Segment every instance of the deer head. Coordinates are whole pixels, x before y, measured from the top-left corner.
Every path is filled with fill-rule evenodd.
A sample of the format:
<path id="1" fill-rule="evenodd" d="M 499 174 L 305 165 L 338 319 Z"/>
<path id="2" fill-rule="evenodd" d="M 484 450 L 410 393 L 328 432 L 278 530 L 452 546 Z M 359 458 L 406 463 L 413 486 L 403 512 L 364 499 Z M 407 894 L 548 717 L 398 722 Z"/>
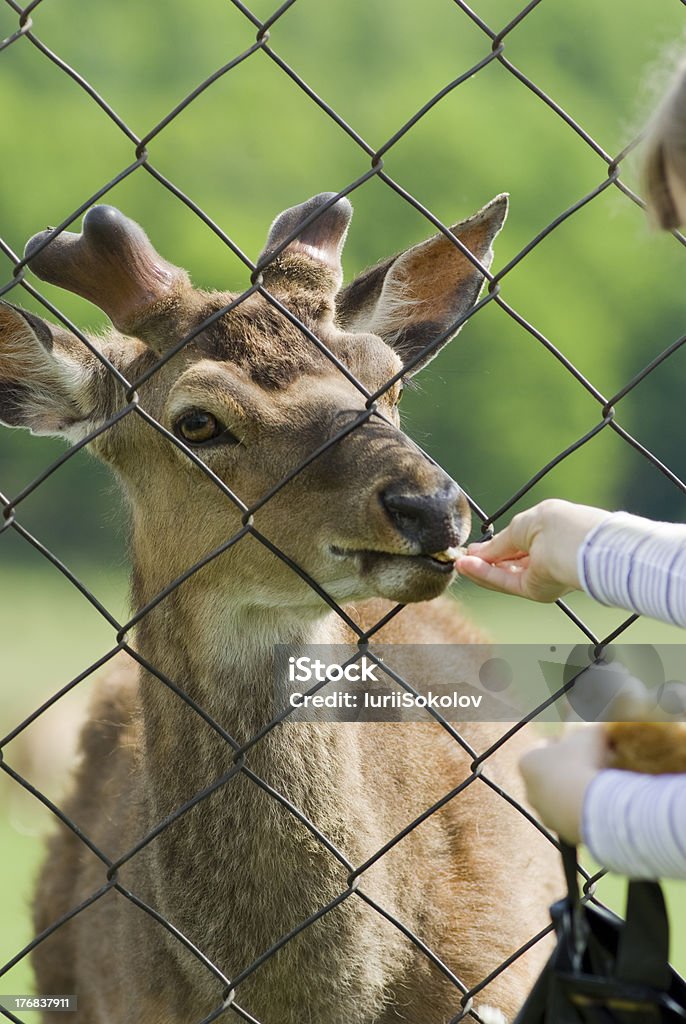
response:
<path id="1" fill-rule="evenodd" d="M 341 253 L 352 211 L 349 203 L 326 193 L 281 214 L 272 225 L 260 263 L 264 289 L 303 323 L 367 390 L 360 391 L 305 334 L 257 290 L 207 326 L 139 386 L 140 406 L 180 442 L 178 447 L 133 409 L 90 443 L 90 448 L 119 474 L 132 507 L 136 573 L 145 599 L 241 529 L 242 512 L 187 455 L 188 448 L 249 507 L 365 410 L 366 399 L 408 366 L 408 377 L 429 361 L 423 350 L 473 307 L 484 281 L 483 272 L 451 241 L 440 234 L 368 270 L 341 291 Z M 425 600 L 440 594 L 453 576 L 448 550 L 469 533 L 469 508 L 457 485 L 417 449 L 399 427 L 397 406 L 402 386 L 400 378 L 378 397 L 377 410 L 309 464 L 255 512 L 254 526 L 338 601 L 381 595 L 399 601 Z M 81 234 L 37 235 L 27 244 L 28 265 L 39 277 L 89 299 L 108 314 L 116 330 L 93 343 L 129 382 L 136 382 L 163 355 L 236 297 L 193 288 L 187 274 L 159 257 L 141 228 L 109 206 L 89 210 Z M 4 423 L 74 440 L 83 438 L 126 405 L 125 389 L 88 348 L 68 331 L 5 302 L 0 305 L 0 417 Z M 314 591 L 255 537 L 247 535 L 203 570 L 204 591 L 256 606 L 301 608 L 320 615 L 324 605 Z M 455 225 L 451 231 L 484 269 L 491 265 L 493 241 L 506 217 L 507 199 L 500 195 L 470 219 Z"/>

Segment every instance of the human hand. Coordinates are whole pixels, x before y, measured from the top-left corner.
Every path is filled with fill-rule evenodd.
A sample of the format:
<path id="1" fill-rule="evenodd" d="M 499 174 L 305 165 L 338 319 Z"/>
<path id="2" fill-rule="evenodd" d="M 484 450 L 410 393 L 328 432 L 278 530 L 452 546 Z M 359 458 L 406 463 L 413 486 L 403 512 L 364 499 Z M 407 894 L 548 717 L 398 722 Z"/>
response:
<path id="1" fill-rule="evenodd" d="M 584 797 L 588 786 L 597 773 L 606 766 L 609 753 L 604 726 L 595 724 L 571 728 L 559 741 L 544 744 L 527 752 L 520 760 L 520 769 L 525 783 L 528 801 L 537 812 L 545 825 L 569 843 L 575 845 L 582 840 L 581 828 Z"/>
<path id="2" fill-rule="evenodd" d="M 541 602 L 551 602 L 580 586 L 577 568 L 577 557 L 580 546 L 590 530 L 612 513 L 606 511 L 557 499 L 548 499 L 514 517 L 505 529 L 488 541 L 469 544 L 466 555 L 457 558 L 455 565 L 456 571 L 483 587 Z"/>

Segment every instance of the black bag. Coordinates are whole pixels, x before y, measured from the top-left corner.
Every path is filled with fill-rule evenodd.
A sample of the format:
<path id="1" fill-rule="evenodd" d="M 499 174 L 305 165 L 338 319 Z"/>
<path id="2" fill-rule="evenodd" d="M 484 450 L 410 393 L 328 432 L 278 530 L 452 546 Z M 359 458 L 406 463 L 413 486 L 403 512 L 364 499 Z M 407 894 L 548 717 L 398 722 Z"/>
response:
<path id="1" fill-rule="evenodd" d="M 577 874 L 576 849 L 562 844 L 562 854 L 568 889 L 567 897 L 552 906 L 550 911 L 557 937 L 556 948 L 513 1024 L 675 1024 L 686 1019 L 686 982 L 668 964 L 669 926 L 662 890 L 656 881 L 633 881 L 629 882 L 625 922 L 610 911 L 580 901 Z"/>

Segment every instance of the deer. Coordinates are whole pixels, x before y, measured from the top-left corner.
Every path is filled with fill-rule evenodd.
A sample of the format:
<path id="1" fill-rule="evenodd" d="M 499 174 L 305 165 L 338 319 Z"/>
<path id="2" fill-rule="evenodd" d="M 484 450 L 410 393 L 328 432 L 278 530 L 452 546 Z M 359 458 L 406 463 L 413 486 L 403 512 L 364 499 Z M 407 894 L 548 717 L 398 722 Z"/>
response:
<path id="1" fill-rule="evenodd" d="M 463 491 L 400 428 L 398 404 L 404 382 L 425 366 L 478 301 L 507 210 L 507 195 L 498 196 L 468 219 L 375 265 L 343 287 L 341 255 L 353 209 L 347 199 L 326 192 L 284 212 L 272 223 L 253 288 L 243 297 L 195 288 L 188 273 L 161 258 L 140 226 L 109 205 L 93 206 L 79 232 L 40 232 L 26 246 L 27 265 L 40 278 L 93 302 L 113 323 L 105 334 L 83 336 L 5 301 L 0 306 L 0 419 L 6 425 L 83 443 L 115 473 L 125 496 L 131 521 L 132 607 L 140 610 L 129 646 L 96 684 L 64 812 L 92 847 L 62 823 L 50 838 L 33 900 L 37 946 L 31 955 L 39 993 L 78 995 L 77 1024 L 197 1024 L 218 1014 L 266 1024 L 445 1024 L 469 1014 L 478 1021 L 506 1021 L 516 1013 L 542 964 L 544 941 L 500 971 L 498 967 L 548 924 L 547 909 L 557 878 L 555 847 L 500 792 L 524 802 L 516 764 L 532 737 L 522 728 L 473 774 L 474 752 L 488 751 L 504 729 L 480 720 L 460 724 L 461 745 L 437 722 L 283 721 L 272 729 L 274 645 L 352 643 L 386 617 L 374 638 L 390 645 L 476 644 L 485 636 L 444 593 L 453 579 L 454 548 L 470 534 L 470 508 Z M 463 789 L 394 844 L 393 838 L 463 781 Z"/>

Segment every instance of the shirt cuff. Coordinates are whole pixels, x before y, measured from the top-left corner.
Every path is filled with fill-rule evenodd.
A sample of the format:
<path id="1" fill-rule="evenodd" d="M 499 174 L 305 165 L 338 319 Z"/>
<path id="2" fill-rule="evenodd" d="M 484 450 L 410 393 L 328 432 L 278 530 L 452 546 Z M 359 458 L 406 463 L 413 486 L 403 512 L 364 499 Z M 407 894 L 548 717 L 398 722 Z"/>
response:
<path id="1" fill-rule="evenodd" d="M 652 879 L 663 877 L 686 879 L 686 775 L 650 775 L 610 769 L 599 772 L 588 786 L 584 798 L 581 828 L 583 840 L 596 860 L 610 870 L 638 879 Z"/>
<path id="2" fill-rule="evenodd" d="M 590 531 L 580 547 L 577 558 L 579 580 L 584 590 L 601 603 L 641 613 L 672 624 L 686 626 L 686 525 L 656 522 L 619 511 L 609 516 Z"/>

